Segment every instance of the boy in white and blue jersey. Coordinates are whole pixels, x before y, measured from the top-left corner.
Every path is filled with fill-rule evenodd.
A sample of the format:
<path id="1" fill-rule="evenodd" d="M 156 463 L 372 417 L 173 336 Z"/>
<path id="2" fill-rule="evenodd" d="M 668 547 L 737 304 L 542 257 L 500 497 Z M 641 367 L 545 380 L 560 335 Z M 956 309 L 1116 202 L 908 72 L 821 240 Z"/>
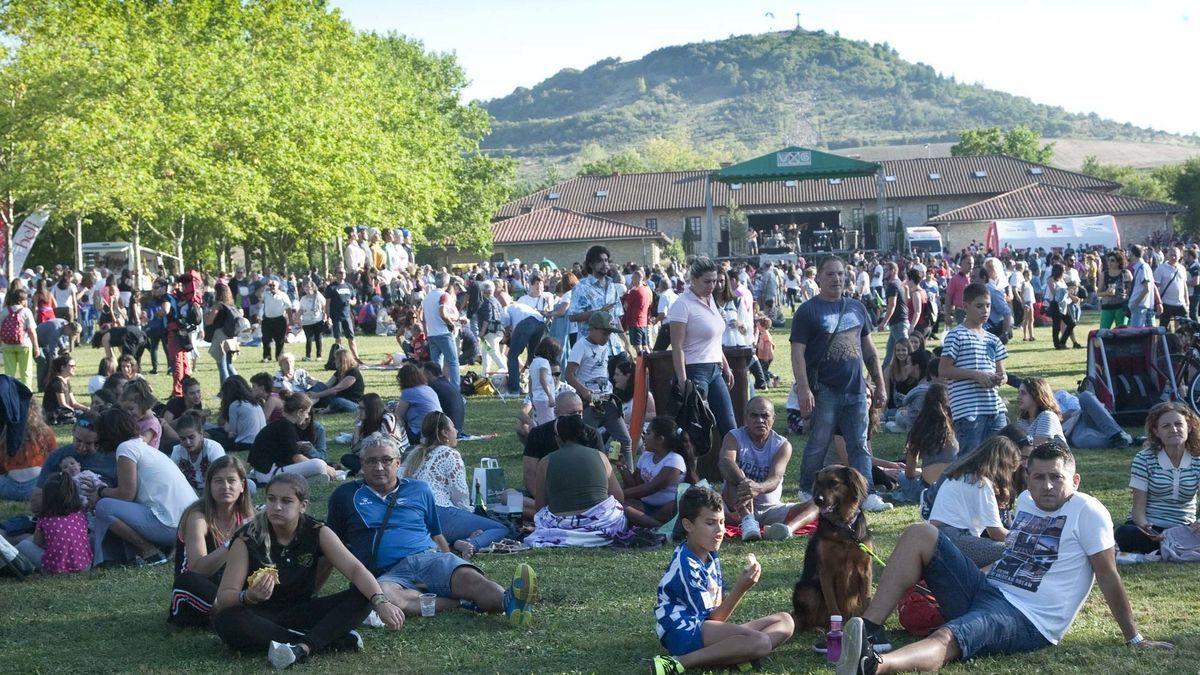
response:
<path id="1" fill-rule="evenodd" d="M 991 296 L 985 284 L 973 283 L 966 287 L 963 294 L 965 313 L 963 322 L 949 331 L 943 340 L 939 369 L 940 376 L 950 381 L 949 390 L 950 405 L 960 454 L 973 451 L 985 438 L 998 432 L 1007 425 L 1006 407 L 998 392 L 998 386 L 1006 380 L 1003 363 L 1007 358 L 1007 351 L 1000 339 L 982 328 L 991 311 Z"/>
<path id="2" fill-rule="evenodd" d="M 752 555 L 727 597 L 724 593 L 718 550 L 724 536 L 724 505 L 719 493 L 703 487 L 692 487 L 680 498 L 679 517 L 688 538 L 675 551 L 666 573 L 658 586 L 655 615 L 657 635 L 670 656 L 655 656 L 651 670 L 657 675 L 682 674 L 685 669 L 700 666 L 737 665 L 764 657 L 793 635 L 794 623 L 790 614 L 782 612 L 739 625 L 727 622 L 741 599 L 759 580 L 762 568 Z"/>

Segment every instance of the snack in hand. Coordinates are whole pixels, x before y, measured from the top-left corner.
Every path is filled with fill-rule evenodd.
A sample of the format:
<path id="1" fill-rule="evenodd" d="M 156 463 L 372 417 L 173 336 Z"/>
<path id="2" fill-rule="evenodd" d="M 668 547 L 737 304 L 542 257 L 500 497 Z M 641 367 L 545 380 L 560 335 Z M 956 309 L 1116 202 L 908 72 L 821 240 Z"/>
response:
<path id="1" fill-rule="evenodd" d="M 255 586 L 263 577 L 271 577 L 277 584 L 279 580 L 279 575 L 276 566 L 272 565 L 267 565 L 256 570 L 247 578 L 247 586 Z"/>
<path id="2" fill-rule="evenodd" d="M 746 568 L 749 569 L 753 567 L 754 565 L 758 563 L 757 559 L 754 553 L 749 553 L 747 557 L 747 563 Z"/>

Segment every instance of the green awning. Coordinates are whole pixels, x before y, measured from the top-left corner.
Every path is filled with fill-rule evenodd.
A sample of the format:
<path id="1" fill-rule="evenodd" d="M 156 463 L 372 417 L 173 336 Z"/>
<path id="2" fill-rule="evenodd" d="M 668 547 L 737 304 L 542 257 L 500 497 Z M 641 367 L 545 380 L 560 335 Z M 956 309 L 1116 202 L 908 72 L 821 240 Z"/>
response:
<path id="1" fill-rule="evenodd" d="M 747 183 L 771 181 L 840 178 L 872 176 L 881 168 L 878 164 L 800 147 L 792 146 L 724 168 L 713 174 L 713 180 L 728 183 Z"/>

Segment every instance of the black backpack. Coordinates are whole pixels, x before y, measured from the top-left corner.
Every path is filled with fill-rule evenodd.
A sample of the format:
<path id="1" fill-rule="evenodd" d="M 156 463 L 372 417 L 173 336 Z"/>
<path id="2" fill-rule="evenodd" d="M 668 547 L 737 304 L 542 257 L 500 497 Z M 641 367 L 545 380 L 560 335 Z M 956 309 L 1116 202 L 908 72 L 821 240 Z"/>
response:
<path id="1" fill-rule="evenodd" d="M 705 398 L 691 381 L 686 381 L 683 393 L 673 390 L 667 413 L 675 418 L 677 426 L 682 429 L 692 444 L 698 477 L 713 482 L 722 481 L 719 465 L 720 446 L 718 442 L 714 448 L 713 433 L 716 426 L 716 420 Z"/>
<path id="2" fill-rule="evenodd" d="M 345 349 L 342 345 L 335 343 L 329 349 L 327 361 L 325 365 L 325 370 L 333 371 L 336 370 L 336 355 Z"/>

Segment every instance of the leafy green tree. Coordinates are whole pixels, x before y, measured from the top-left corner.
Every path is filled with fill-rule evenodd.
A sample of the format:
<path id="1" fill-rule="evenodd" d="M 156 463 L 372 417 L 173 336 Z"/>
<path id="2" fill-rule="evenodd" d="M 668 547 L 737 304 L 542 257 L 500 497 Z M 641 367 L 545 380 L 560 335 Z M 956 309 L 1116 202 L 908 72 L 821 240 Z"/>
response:
<path id="1" fill-rule="evenodd" d="M 1182 226 L 1191 233 L 1200 233 L 1200 159 L 1194 158 L 1187 161 L 1178 172 L 1171 189 L 1171 196 L 1175 202 L 1188 207 L 1188 212 L 1182 216 Z"/>
<path id="2" fill-rule="evenodd" d="M 998 127 L 968 129 L 961 132 L 960 141 L 950 148 L 953 156 L 963 156 L 997 154 L 1004 154 L 1028 161 L 1043 164 L 1048 163 L 1053 157 L 1053 142 L 1041 146 L 1041 138 L 1038 133 L 1024 126 L 1016 126 L 1006 132 Z"/>
<path id="3" fill-rule="evenodd" d="M 515 174 L 515 161 L 510 159 L 493 158 L 479 154 L 463 158 L 455 173 L 455 182 L 459 187 L 454 205 L 425 230 L 424 236 L 429 253 L 442 255 L 441 263 L 447 264 L 453 251 L 484 258 L 489 257 L 492 247 L 491 216 L 506 202 Z"/>
<path id="4" fill-rule="evenodd" d="M 1172 190 L 1179 168 L 1171 166 L 1158 168 L 1153 170 L 1139 170 L 1130 166 L 1100 164 L 1094 156 L 1087 156 L 1081 168 L 1081 172 L 1102 179 L 1121 183 L 1121 187 L 1117 190 L 1118 194 L 1156 201 L 1172 201 Z"/>

